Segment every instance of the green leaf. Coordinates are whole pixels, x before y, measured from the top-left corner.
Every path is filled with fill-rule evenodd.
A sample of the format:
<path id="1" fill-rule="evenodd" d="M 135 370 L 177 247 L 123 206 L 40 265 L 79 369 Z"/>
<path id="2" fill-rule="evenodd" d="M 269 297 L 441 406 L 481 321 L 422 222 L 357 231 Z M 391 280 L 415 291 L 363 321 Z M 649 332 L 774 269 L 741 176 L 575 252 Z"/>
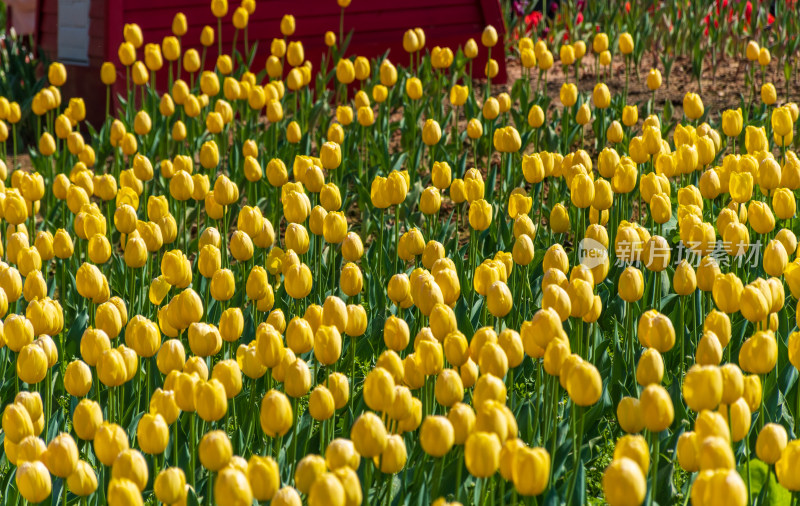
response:
<path id="1" fill-rule="evenodd" d="M 768 497 L 768 503 L 762 502 L 758 504 L 768 504 L 772 506 L 790 506 L 792 498 L 790 492 L 777 483 L 775 473 L 771 471 L 765 463 L 757 459 L 751 459 L 749 468 L 751 489 L 750 491 L 751 499 Z M 739 466 L 737 470 L 746 484 L 748 481 L 748 472 L 747 463 Z"/>
<path id="2" fill-rule="evenodd" d="M 190 487 L 189 486 L 187 494 L 186 501 L 187 506 L 200 506 L 200 502 L 198 498 L 194 489 Z"/>
<path id="3" fill-rule="evenodd" d="M 577 469 L 573 469 L 572 472 L 576 474 L 574 487 L 571 493 L 571 505 L 576 506 L 581 506 L 586 504 L 586 470 L 583 461 L 581 460 Z"/>

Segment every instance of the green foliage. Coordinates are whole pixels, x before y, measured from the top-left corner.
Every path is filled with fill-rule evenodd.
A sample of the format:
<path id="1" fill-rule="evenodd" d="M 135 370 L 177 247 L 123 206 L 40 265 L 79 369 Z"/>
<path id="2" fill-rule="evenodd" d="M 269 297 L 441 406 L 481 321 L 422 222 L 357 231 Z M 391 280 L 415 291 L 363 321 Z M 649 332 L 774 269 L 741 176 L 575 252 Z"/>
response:
<path id="1" fill-rule="evenodd" d="M 49 60 L 40 52 L 33 52 L 29 39 L 0 29 L 0 96 L 6 97 L 10 101 L 19 102 L 22 114 L 22 119 L 18 125 L 19 145 L 18 150 L 23 153 L 23 146 L 28 143 L 36 142 L 36 129 L 35 116 L 30 109 L 34 95 L 47 84 L 46 70 Z M 0 4 L 0 12 L 4 12 L 2 4 Z"/>

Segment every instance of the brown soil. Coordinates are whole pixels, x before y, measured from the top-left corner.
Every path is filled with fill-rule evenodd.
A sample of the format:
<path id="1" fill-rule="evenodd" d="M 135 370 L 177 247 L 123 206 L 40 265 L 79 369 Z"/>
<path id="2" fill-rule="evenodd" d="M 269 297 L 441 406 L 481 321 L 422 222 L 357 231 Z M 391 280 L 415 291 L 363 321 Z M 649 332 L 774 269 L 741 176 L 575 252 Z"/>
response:
<path id="1" fill-rule="evenodd" d="M 628 97 L 628 104 L 640 104 L 640 119 L 642 115 L 642 107 L 650 100 L 652 92 L 647 88 L 645 80 L 650 68 L 657 68 L 662 72 L 663 84 L 656 94 L 656 109 L 661 110 L 668 99 L 674 107 L 673 119 L 682 116 L 682 103 L 685 93 L 690 91 L 700 94 L 706 110 L 715 121 L 725 109 L 739 107 L 741 97 L 749 97 L 746 82 L 748 69 L 746 60 L 725 58 L 718 61 L 713 76 L 710 56 L 705 62 L 701 93 L 691 71 L 691 63 L 688 58 L 679 58 L 674 62 L 668 84 L 662 64 L 650 55 L 644 55 L 639 74 L 631 64 Z M 580 93 L 591 93 L 597 80 L 594 55 L 588 53 L 581 63 L 578 86 Z M 610 77 L 603 79 L 613 95 L 624 91 L 625 69 L 623 60 L 616 58 L 611 65 Z M 548 83 L 547 92 L 556 107 L 561 107 L 558 98 L 559 90 L 565 79 L 563 69 L 557 62 L 548 72 Z M 773 60 L 766 73 L 766 81 L 775 84 L 779 104 L 786 101 L 786 82 L 777 62 Z M 492 86 L 494 94 L 509 90 L 516 80 L 522 78 L 522 68 L 518 59 L 507 59 L 508 83 Z M 800 102 L 800 90 L 796 75 L 789 87 L 789 101 Z M 753 101 L 760 104 L 761 73 L 758 67 L 755 76 L 757 86 Z M 570 68 L 569 81 L 575 83 L 574 68 Z"/>

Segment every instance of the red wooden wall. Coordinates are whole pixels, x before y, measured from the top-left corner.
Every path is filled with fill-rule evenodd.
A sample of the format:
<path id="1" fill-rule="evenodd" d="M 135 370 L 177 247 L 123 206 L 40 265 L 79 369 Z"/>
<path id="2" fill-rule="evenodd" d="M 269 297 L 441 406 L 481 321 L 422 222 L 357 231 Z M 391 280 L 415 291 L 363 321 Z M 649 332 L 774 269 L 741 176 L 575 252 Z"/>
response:
<path id="1" fill-rule="evenodd" d="M 90 10 L 90 23 L 89 66 L 78 66 L 68 65 L 68 78 L 62 90 L 64 99 L 75 97 L 83 97 L 87 102 L 87 117 L 96 125 L 102 121 L 105 108 L 105 87 L 100 80 L 100 68 L 102 64 L 108 57 L 106 41 L 108 29 L 106 22 L 109 2 L 102 0 L 92 0 Z M 39 46 L 46 54 L 49 59 L 56 60 L 58 55 L 58 0 L 40 0 L 39 15 L 37 30 L 37 39 Z M 96 101 L 90 98 L 96 96 Z"/>
<path id="2" fill-rule="evenodd" d="M 480 34 L 488 23 L 496 27 L 502 41 L 504 30 L 499 0 L 353 0 L 345 12 L 344 33 L 354 30 L 348 54 L 375 57 L 390 51 L 389 58 L 397 64 L 408 65 L 408 56 L 402 48 L 402 34 L 409 28 L 420 27 L 425 30 L 427 50 L 437 45 L 455 50 L 472 36 L 479 43 L 480 53 L 474 67 L 475 76 L 482 75 L 487 51 L 480 45 Z M 98 98 L 95 107 L 86 109 L 104 111 L 105 91 L 99 77 L 99 66 L 106 60 L 118 63 L 117 49 L 122 40 L 124 23 L 137 23 L 142 29 L 145 42 L 160 42 L 164 36 L 171 34 L 172 20 L 176 12 L 184 12 L 190 27 L 182 42 L 184 50 L 190 47 L 200 48 L 199 35 L 204 25 L 217 26 L 207 0 L 92 0 L 90 37 L 90 67 L 69 67 L 67 94 Z M 293 14 L 296 19 L 296 32 L 289 40 L 303 40 L 306 57 L 317 68 L 326 49 L 323 42 L 324 33 L 329 30 L 338 34 L 340 9 L 335 0 L 257 0 L 256 12 L 249 19 L 249 35 L 251 44 L 257 39 L 260 45 L 251 70 L 257 72 L 264 68 L 272 38 L 281 36 L 279 28 L 280 20 L 284 14 Z M 42 0 L 39 40 L 41 47 L 55 57 L 57 53 L 57 0 Z M 234 34 L 231 17 L 239 2 L 233 0 L 229 5 L 229 13 L 223 20 L 223 51 L 229 54 Z M 207 66 L 212 67 L 216 57 L 216 44 L 208 50 Z M 506 78 L 504 63 L 501 58 L 498 82 L 504 82 Z M 243 51 L 243 35 L 239 33 L 238 50 Z M 125 80 L 121 70 L 119 82 Z"/>

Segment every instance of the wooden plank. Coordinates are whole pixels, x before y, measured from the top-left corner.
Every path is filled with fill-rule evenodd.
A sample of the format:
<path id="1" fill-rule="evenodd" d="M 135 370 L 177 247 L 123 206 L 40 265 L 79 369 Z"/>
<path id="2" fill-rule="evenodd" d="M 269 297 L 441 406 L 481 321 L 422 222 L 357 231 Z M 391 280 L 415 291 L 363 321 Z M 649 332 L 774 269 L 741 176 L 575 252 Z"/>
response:
<path id="1" fill-rule="evenodd" d="M 372 58 L 384 55 L 388 50 L 391 61 L 407 66 L 408 56 L 402 46 L 402 32 L 397 32 L 395 37 L 389 37 L 390 42 L 381 38 L 369 39 L 359 39 L 358 54 Z M 479 38 L 482 28 L 476 25 L 470 30 L 465 30 L 464 26 L 448 27 L 443 27 L 439 30 L 435 39 L 429 39 L 428 49 L 438 45 L 451 48 L 455 51 L 459 46 L 463 46 L 470 37 Z M 315 69 L 319 67 L 322 55 L 327 53 L 327 49 L 321 41 L 314 43 L 305 44 L 306 59 L 312 63 Z M 259 50 L 250 69 L 257 72 L 264 68 L 266 60 L 270 53 L 266 51 Z M 213 69 L 216 58 L 216 47 L 212 47 L 207 54 L 206 64 L 207 69 Z M 481 60 L 479 56 L 475 69 L 482 68 L 485 64 L 485 54 Z M 163 77 L 159 76 L 159 82 L 163 82 L 166 77 L 166 72 Z M 238 49 L 242 50 L 241 40 Z"/>
<path id="2" fill-rule="evenodd" d="M 117 54 L 119 45 L 123 42 L 124 10 L 125 0 L 104 0 L 107 2 L 105 25 L 106 31 L 104 39 L 105 60 L 118 63 L 118 58 Z M 112 96 L 115 97 L 120 93 L 124 93 L 125 82 L 124 75 L 124 71 L 117 64 L 117 71 L 118 77 L 115 85 L 112 91 Z"/>
<path id="3" fill-rule="evenodd" d="M 57 49 L 57 35 L 55 31 L 49 32 L 40 31 L 39 37 L 39 44 L 40 48 L 44 50 L 48 55 L 53 54 Z"/>
<path id="4" fill-rule="evenodd" d="M 105 43 L 101 40 L 90 40 L 89 50 L 90 66 L 95 58 L 102 63 L 105 59 Z"/>
<path id="5" fill-rule="evenodd" d="M 420 17 L 420 10 L 408 9 L 380 12 L 362 12 L 345 16 L 345 31 L 362 29 L 368 27 L 378 29 L 380 23 L 389 22 L 392 27 L 406 29 L 419 26 L 433 28 L 442 23 L 452 24 L 467 20 L 474 21 L 483 24 L 483 18 L 480 8 L 475 3 L 454 9 L 440 6 L 426 8 L 424 17 Z M 142 30 L 163 30 L 170 31 L 174 12 L 158 11 L 125 11 L 125 22 L 139 24 Z M 338 17 L 334 17 L 314 14 L 297 19 L 297 28 L 293 37 L 301 37 L 316 33 L 323 34 L 328 30 L 338 31 Z M 281 36 L 279 26 L 279 18 L 252 16 L 249 23 L 251 30 L 263 37 L 265 32 L 269 36 Z M 187 13 L 189 28 L 200 30 L 207 25 L 216 28 L 216 20 L 211 16 L 191 16 Z M 232 23 L 226 20 L 223 24 L 223 31 L 233 33 Z"/>
<path id="6" fill-rule="evenodd" d="M 360 37 L 373 37 L 379 34 L 386 40 L 388 32 L 395 32 L 402 42 L 402 34 L 409 28 L 420 26 L 426 31 L 426 38 L 430 39 L 442 26 L 467 25 L 471 31 L 476 27 L 483 28 L 481 11 L 474 3 L 471 7 L 459 8 L 456 12 L 448 8 L 434 7 L 425 10 L 425 22 L 419 18 L 419 12 L 415 10 L 396 11 L 391 13 L 366 13 L 346 18 L 344 30 L 349 31 L 348 25 L 355 27 L 352 43 L 357 45 Z M 305 41 L 316 38 L 322 40 L 326 31 L 330 30 L 338 32 L 338 23 L 330 18 L 319 16 L 312 16 L 307 18 L 298 19 L 296 34 L 291 38 Z M 171 21 L 166 24 L 162 21 L 153 24 L 154 16 L 145 12 L 127 16 L 128 21 L 139 24 L 147 41 L 160 41 L 163 36 L 170 34 Z M 278 22 L 251 18 L 249 29 L 251 40 L 255 39 L 254 34 L 258 34 L 258 39 L 270 41 L 273 37 L 281 37 Z M 197 41 L 204 24 L 190 26 L 184 41 Z M 232 42 L 235 31 L 231 24 L 223 25 L 222 40 L 228 43 Z M 242 40 L 241 33 L 238 40 Z"/>
<path id="7" fill-rule="evenodd" d="M 498 0 L 480 0 L 481 7 L 484 19 L 484 26 L 489 25 L 494 26 L 498 34 L 498 44 L 502 44 L 506 33 L 506 28 L 500 5 Z M 506 67 L 504 58 L 498 59 L 498 74 L 492 82 L 505 83 L 507 79 Z M 480 54 L 477 68 L 481 69 L 479 74 L 483 74 L 483 70 L 486 64 L 486 56 Z"/>
<path id="8" fill-rule="evenodd" d="M 99 19 L 92 19 L 90 23 L 89 32 L 91 38 L 93 42 L 104 43 L 104 40 L 106 29 L 104 25 L 104 17 Z"/>
<path id="9" fill-rule="evenodd" d="M 360 34 L 351 45 L 351 54 L 357 54 L 361 56 L 373 57 L 382 55 L 388 47 L 397 47 L 395 54 L 400 53 L 403 62 L 407 58 L 407 54 L 402 48 L 402 35 L 405 30 L 392 30 L 394 31 L 371 32 L 367 34 Z M 468 25 L 457 25 L 437 27 L 437 37 L 428 39 L 427 48 L 430 49 L 437 45 L 444 47 L 449 47 L 455 51 L 459 46 L 465 44 L 470 37 L 479 38 L 482 27 L 476 24 Z M 327 49 L 323 42 L 322 37 L 317 37 L 309 41 L 304 41 L 305 58 L 317 65 L 319 58 Z M 262 68 L 269 54 L 268 46 L 270 42 L 262 40 L 259 44 L 259 48 L 254 61 L 254 68 Z M 207 61 L 214 62 L 217 56 L 216 45 L 208 49 L 207 56 Z M 199 51 L 203 48 L 198 44 L 183 44 L 183 50 L 193 47 Z M 229 54 L 231 50 L 231 41 L 226 40 L 223 47 L 223 51 Z M 243 41 L 241 36 L 237 43 L 238 50 L 243 52 Z"/>
<path id="10" fill-rule="evenodd" d="M 90 13 L 90 18 L 95 19 L 104 19 L 106 11 L 105 4 L 104 0 L 92 0 L 91 4 Z"/>
<path id="11" fill-rule="evenodd" d="M 43 0 L 41 4 L 41 8 L 40 13 L 43 14 L 56 14 L 58 10 L 57 0 Z"/>
<path id="12" fill-rule="evenodd" d="M 505 23 L 503 18 L 499 0 L 480 0 L 480 3 L 484 19 L 484 24 L 494 26 L 498 33 L 498 40 L 502 40 L 502 35 L 505 35 L 506 31 Z"/>
<path id="13" fill-rule="evenodd" d="M 279 20 L 286 14 L 294 14 L 298 19 L 311 13 L 322 16 L 335 16 L 337 22 L 341 10 L 335 1 L 327 0 L 303 0 L 299 2 L 295 0 L 258 0 L 254 16 L 265 17 Z M 165 10 L 170 12 L 170 21 L 175 13 L 180 11 L 187 15 L 200 13 L 212 17 L 209 4 L 192 0 L 138 0 L 126 3 L 126 12 L 141 10 L 148 11 Z M 423 11 L 431 6 L 431 0 L 378 0 L 369 2 L 363 1 L 353 2 L 345 11 L 345 18 L 352 14 L 370 12 L 385 12 L 399 10 L 413 9 Z M 436 6 L 461 6 L 474 4 L 474 0 L 436 0 Z M 229 3 L 229 12 L 226 19 L 230 18 L 237 5 Z"/>
<path id="14" fill-rule="evenodd" d="M 120 44 L 124 41 L 123 37 L 124 15 L 124 0 L 107 0 L 105 25 L 106 29 L 105 37 L 106 45 L 106 59 L 110 61 L 117 61 L 117 51 Z"/>
<path id="15" fill-rule="evenodd" d="M 40 21 L 39 32 L 42 35 L 46 33 L 51 34 L 57 34 L 57 19 L 52 16 L 43 17 Z"/>
<path id="16" fill-rule="evenodd" d="M 505 33 L 498 0 L 441 0 L 432 5 L 430 0 L 408 0 L 401 2 L 390 0 L 374 0 L 370 2 L 354 2 L 345 12 L 345 31 L 355 28 L 350 53 L 372 57 L 380 55 L 390 48 L 393 59 L 403 64 L 408 56 L 402 49 L 402 35 L 408 28 L 419 26 L 426 30 L 428 48 L 438 45 L 455 49 L 471 37 L 478 40 L 485 24 L 493 24 L 501 36 Z M 331 30 L 338 33 L 339 7 L 330 0 L 259 0 L 256 12 L 249 20 L 250 41 L 260 40 L 259 50 L 253 65 L 254 70 L 262 69 L 268 53 L 268 45 L 273 37 L 280 37 L 279 22 L 284 13 L 294 12 L 297 19 L 297 30 L 292 38 L 303 40 L 307 58 L 317 65 L 326 49 L 323 44 L 324 32 Z M 187 35 L 183 37 L 184 50 L 193 47 L 200 49 L 199 36 L 205 24 L 216 28 L 216 21 L 206 3 L 190 0 L 109 0 L 108 15 L 114 17 L 114 3 L 122 4 L 124 22 L 136 22 L 142 27 L 145 41 L 160 43 L 163 37 L 170 34 L 173 15 L 179 11 L 185 13 L 190 24 Z M 122 21 L 106 23 L 108 33 L 113 33 L 118 42 L 109 42 L 106 51 L 112 61 L 117 61 L 116 50 L 122 39 Z M 229 53 L 234 31 L 230 21 L 234 6 L 223 21 L 222 41 Z M 207 64 L 211 68 L 216 58 L 216 45 L 208 51 Z M 482 69 L 485 63 L 485 54 L 476 61 L 475 69 Z M 505 75 L 504 62 L 499 62 L 501 77 Z M 239 33 L 238 41 L 241 52 L 243 36 Z"/>
<path id="17" fill-rule="evenodd" d="M 67 66 L 67 72 L 68 78 L 62 90 L 62 96 L 67 99 L 70 97 L 83 97 L 86 102 L 87 121 L 96 126 L 102 125 L 105 113 L 105 102 L 106 90 L 99 77 L 99 65 L 103 63 L 91 62 L 89 67 Z"/>

